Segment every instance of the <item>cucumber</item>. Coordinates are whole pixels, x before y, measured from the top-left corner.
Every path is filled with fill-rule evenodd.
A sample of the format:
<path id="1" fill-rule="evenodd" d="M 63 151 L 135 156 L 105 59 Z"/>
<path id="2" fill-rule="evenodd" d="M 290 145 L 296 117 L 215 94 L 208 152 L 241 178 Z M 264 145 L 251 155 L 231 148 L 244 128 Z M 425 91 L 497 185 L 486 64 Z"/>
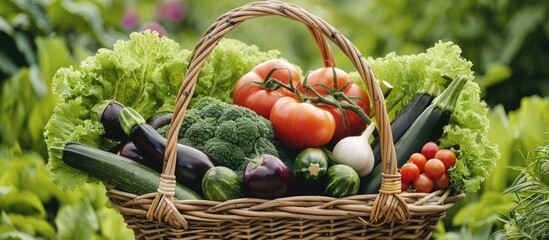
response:
<path id="1" fill-rule="evenodd" d="M 139 195 L 156 192 L 159 185 L 160 177 L 159 173 L 141 164 L 121 156 L 94 148 L 78 143 L 67 143 L 63 149 L 63 162 L 68 165 L 75 168 L 86 172 L 100 179 L 113 185 L 117 188 L 124 191 Z M 192 200 L 201 199 L 200 195 L 180 184 L 176 184 L 175 198 L 181 200 Z"/>
<path id="2" fill-rule="evenodd" d="M 327 171 L 327 183 L 325 193 L 326 195 L 339 198 L 352 195 L 355 195 L 358 191 L 360 184 L 360 179 L 357 172 L 349 166 L 341 164 L 337 164 L 330 167 Z"/>
<path id="3" fill-rule="evenodd" d="M 422 146 L 426 143 L 431 141 L 436 142 L 442 135 L 444 126 L 448 124 L 450 119 L 451 114 L 454 110 L 460 93 L 464 85 L 468 81 L 466 77 L 456 77 L 441 95 L 434 99 L 432 103 L 426 108 L 395 145 L 398 169 L 405 164 L 413 153 L 420 152 Z M 383 164 L 378 164 L 369 175 L 361 179 L 361 185 L 360 194 L 371 194 L 378 193 L 381 185 L 381 177 L 383 170 Z"/>
<path id="4" fill-rule="evenodd" d="M 420 115 L 431 103 L 434 98 L 435 97 L 431 95 L 426 93 L 417 93 L 411 101 L 391 123 L 391 129 L 393 137 L 393 143 L 396 143 L 405 133 Z M 376 138 L 370 145 L 374 154 L 374 166 L 377 166 L 381 161 L 381 146 L 378 138 L 376 133 Z"/>
<path id="5" fill-rule="evenodd" d="M 328 157 L 325 152 L 321 149 L 317 148 L 306 148 L 298 154 L 294 161 L 293 171 L 294 175 L 299 180 L 303 180 L 309 182 L 319 181 L 319 180 L 323 179 L 326 174 L 328 167 Z"/>
<path id="6" fill-rule="evenodd" d="M 202 190 L 205 198 L 210 200 L 219 201 L 226 201 L 231 199 L 235 199 L 243 197 L 242 188 L 242 177 L 232 170 L 226 167 L 221 166 L 217 166 L 208 170 L 204 176 L 202 180 Z"/>

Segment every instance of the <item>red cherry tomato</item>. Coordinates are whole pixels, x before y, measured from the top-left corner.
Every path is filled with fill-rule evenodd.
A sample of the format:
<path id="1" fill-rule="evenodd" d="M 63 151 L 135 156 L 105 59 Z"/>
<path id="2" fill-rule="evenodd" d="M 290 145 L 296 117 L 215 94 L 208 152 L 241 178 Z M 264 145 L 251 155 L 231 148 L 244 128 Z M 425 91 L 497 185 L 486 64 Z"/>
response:
<path id="1" fill-rule="evenodd" d="M 412 163 L 406 163 L 400 168 L 401 180 L 403 182 L 410 182 L 414 180 L 420 175 L 420 171 L 417 165 L 416 165 Z"/>
<path id="2" fill-rule="evenodd" d="M 294 150 L 298 150 L 310 147 L 318 147 L 328 143 L 333 136 L 335 129 L 335 121 L 332 115 L 328 112 L 309 103 L 301 103 L 297 100 L 290 97 L 283 97 L 274 104 L 269 119 L 273 126 L 277 140 L 283 145 Z"/>
<path id="3" fill-rule="evenodd" d="M 416 192 L 428 193 L 432 191 L 434 186 L 434 184 L 433 180 L 426 175 L 424 174 L 420 174 L 420 176 L 413 181 L 412 185 Z"/>
<path id="4" fill-rule="evenodd" d="M 422 147 L 421 152 L 426 158 L 428 160 L 434 158 L 435 155 L 439 148 L 437 144 L 433 142 L 428 142 Z"/>
<path id="5" fill-rule="evenodd" d="M 324 87 L 333 90 L 335 85 L 334 76 L 334 71 L 335 71 L 337 83 L 337 90 L 341 90 L 344 86 L 345 88 L 341 91 L 348 97 L 368 115 L 370 112 L 370 104 L 368 96 L 365 90 L 361 87 L 353 82 L 349 74 L 339 68 L 324 67 L 311 72 L 307 77 L 307 84 L 311 86 L 316 92 L 323 96 L 329 95 L 329 92 Z M 318 106 L 330 112 L 334 116 L 336 123 L 336 129 L 331 143 L 335 144 L 344 137 L 361 134 L 360 133 L 366 129 L 366 122 L 356 113 L 350 110 L 345 110 L 347 129 L 344 124 L 342 112 L 336 107 L 324 104 L 319 104 Z M 300 83 L 298 86 L 298 90 L 303 93 L 307 92 Z M 315 95 L 309 91 L 310 97 Z M 345 104 L 348 101 L 342 100 Z"/>
<path id="6" fill-rule="evenodd" d="M 435 158 L 441 160 L 444 164 L 446 168 L 447 169 L 448 169 L 454 166 L 456 162 L 456 157 L 455 153 L 451 150 L 447 149 L 441 149 L 435 154 Z"/>
<path id="7" fill-rule="evenodd" d="M 441 160 L 434 158 L 429 160 L 428 160 L 425 165 L 425 169 L 424 170 L 426 175 L 430 177 L 431 179 L 436 180 L 441 178 L 445 172 L 446 170 L 444 163 Z"/>
<path id="8" fill-rule="evenodd" d="M 295 67 L 286 61 L 272 59 L 260 64 L 256 66 L 249 72 L 241 77 L 234 86 L 233 91 L 233 103 L 240 106 L 246 107 L 251 109 L 260 115 L 268 119 L 273 105 L 279 98 L 286 96 L 296 98 L 296 95 L 287 89 L 281 87 L 275 90 L 271 90 L 254 83 L 263 83 L 268 74 L 275 69 L 270 78 L 275 79 L 285 84 L 289 84 L 291 79 L 292 84 L 295 86 L 300 82 L 300 75 Z"/>
<path id="9" fill-rule="evenodd" d="M 424 170 L 425 162 L 426 164 L 427 160 L 425 156 L 423 154 L 419 153 L 415 153 L 410 156 L 409 161 L 410 162 L 418 166 L 420 172 L 421 174 Z"/>
<path id="10" fill-rule="evenodd" d="M 450 179 L 448 174 L 446 173 L 444 173 L 442 177 L 440 179 L 432 181 L 434 182 L 434 190 L 440 190 L 447 189 L 450 183 Z"/>

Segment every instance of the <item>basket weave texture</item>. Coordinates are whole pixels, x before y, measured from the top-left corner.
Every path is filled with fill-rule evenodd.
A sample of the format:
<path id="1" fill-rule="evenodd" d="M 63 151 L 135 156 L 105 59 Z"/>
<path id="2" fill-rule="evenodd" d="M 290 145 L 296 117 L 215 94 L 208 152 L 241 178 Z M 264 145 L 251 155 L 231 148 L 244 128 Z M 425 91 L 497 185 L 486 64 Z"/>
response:
<path id="1" fill-rule="evenodd" d="M 158 191 L 140 196 L 112 188 L 108 189 L 107 194 L 112 204 L 122 214 L 128 227 L 134 231 L 136 239 L 428 239 L 449 208 L 465 195 L 449 189 L 436 191 L 432 193 L 400 193 L 400 176 L 397 167 L 395 150 L 383 95 L 369 66 L 356 47 L 332 26 L 320 18 L 295 5 L 276 1 L 262 1 L 248 4 L 228 12 L 217 19 L 206 32 L 193 51 L 184 80 L 177 97 L 176 107 L 168 136 L 164 168 L 160 180 Z M 225 34 L 246 20 L 256 18 L 261 16 L 280 16 L 303 23 L 308 28 L 320 49 L 325 66 L 334 66 L 333 56 L 326 39 L 334 43 L 350 60 L 362 78 L 372 99 L 382 152 L 383 175 L 381 188 L 378 194 L 357 195 L 344 198 L 336 198 L 321 196 L 295 196 L 271 200 L 250 198 L 244 198 L 221 202 L 202 200 L 179 200 L 174 198 L 175 190 L 175 163 L 178 132 L 194 90 L 198 75 L 206 59 Z"/>

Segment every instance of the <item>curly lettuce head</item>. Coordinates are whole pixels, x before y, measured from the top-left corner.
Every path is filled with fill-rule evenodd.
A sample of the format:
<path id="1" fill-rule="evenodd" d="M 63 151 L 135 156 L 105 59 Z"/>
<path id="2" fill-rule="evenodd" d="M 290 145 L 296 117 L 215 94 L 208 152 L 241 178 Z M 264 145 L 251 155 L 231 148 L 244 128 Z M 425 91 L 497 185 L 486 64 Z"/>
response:
<path id="1" fill-rule="evenodd" d="M 181 49 L 178 43 L 166 37 L 159 37 L 156 32 L 146 31 L 131 34 L 130 39 L 117 41 L 111 49 L 101 49 L 93 56 L 86 59 L 77 67 L 60 68 L 53 78 L 53 92 L 61 98 L 45 128 L 44 135 L 48 148 L 49 160 L 47 166 L 52 174 L 52 179 L 61 189 L 70 189 L 87 182 L 94 182 L 98 180 L 85 172 L 69 167 L 62 162 L 62 150 L 67 142 L 79 142 L 105 150 L 113 147 L 116 143 L 103 137 L 104 130 L 101 124 L 92 117 L 94 106 L 104 100 L 113 99 L 136 110 L 146 119 L 160 112 L 173 110 L 177 93 L 181 85 L 187 67 L 190 51 Z M 194 96 L 207 95 L 223 99 L 227 99 L 233 85 L 240 77 L 259 63 L 277 55 L 278 51 L 260 52 L 256 46 L 249 46 L 235 40 L 223 39 L 207 60 L 199 76 Z"/>

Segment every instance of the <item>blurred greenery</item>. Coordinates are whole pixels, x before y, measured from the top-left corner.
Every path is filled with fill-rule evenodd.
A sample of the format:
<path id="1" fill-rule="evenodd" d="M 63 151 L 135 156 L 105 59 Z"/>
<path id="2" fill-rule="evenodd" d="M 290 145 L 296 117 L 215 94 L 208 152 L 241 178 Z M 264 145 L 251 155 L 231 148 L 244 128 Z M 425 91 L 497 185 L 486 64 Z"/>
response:
<path id="1" fill-rule="evenodd" d="M 51 80 L 58 68 L 76 64 L 102 47 L 110 48 L 115 40 L 128 38 L 128 33 L 147 28 L 154 28 L 180 43 L 183 48 L 192 49 L 204 32 L 218 16 L 250 1 L 178 0 L 5 0 L 0 3 L 0 151 L 0 239 L 52 239 L 67 238 L 90 239 L 122 239 L 130 235 L 118 215 L 105 206 L 104 187 L 92 185 L 72 192 L 61 192 L 46 181 L 48 176 L 42 165 L 46 160 L 43 128 L 58 100 L 51 92 Z M 498 218 L 509 212 L 517 198 L 501 193 L 513 183 L 519 172 L 510 170 L 508 166 L 521 166 L 526 153 L 538 146 L 546 145 L 549 140 L 549 57 L 549 1 L 471 0 L 456 1 L 430 0 L 423 1 L 379 0 L 356 1 L 350 0 L 288 0 L 325 19 L 353 42 L 364 56 L 380 57 L 392 52 L 399 54 L 410 54 L 423 52 L 440 40 L 454 42 L 462 48 L 464 57 L 474 63 L 473 69 L 486 101 L 491 109 L 489 117 L 491 121 L 490 140 L 498 144 L 502 157 L 479 193 L 467 195 L 467 199 L 458 202 L 448 213 L 436 234 L 437 239 L 472 239 L 503 238 L 498 230 L 507 228 Z M 259 46 L 261 50 L 278 49 L 283 57 L 299 65 L 306 71 L 320 67 L 321 60 L 314 42 L 306 28 L 297 23 L 274 17 L 265 17 L 244 23 L 226 36 Z M 339 50 L 333 48 L 338 66 L 347 70 L 353 70 L 349 62 Z M 47 183 L 37 185 L 36 178 Z M 74 229 L 79 229 L 80 235 L 75 235 Z"/>

